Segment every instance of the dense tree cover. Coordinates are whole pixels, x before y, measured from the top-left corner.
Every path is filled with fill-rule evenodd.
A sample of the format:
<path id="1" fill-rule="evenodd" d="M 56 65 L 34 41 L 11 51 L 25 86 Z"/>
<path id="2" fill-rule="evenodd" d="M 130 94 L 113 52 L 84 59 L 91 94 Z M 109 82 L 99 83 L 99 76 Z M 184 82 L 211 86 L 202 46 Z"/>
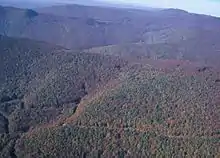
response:
<path id="1" fill-rule="evenodd" d="M 178 66 L 170 67 L 169 60 L 165 61 L 166 68 L 157 60 L 147 63 L 128 63 L 120 58 L 90 53 L 79 53 L 62 48 L 39 42 L 35 42 L 24 39 L 13 39 L 1 36 L 1 52 L 3 56 L 1 60 L 0 121 L 0 128 L 1 136 L 0 143 L 1 157 L 78 157 L 82 156 L 87 157 L 138 157 L 145 156 L 169 157 L 174 154 L 181 157 L 188 156 L 211 157 L 218 156 L 219 150 L 219 98 L 220 86 L 218 81 L 220 77 L 218 71 L 209 67 L 196 68 L 192 65 L 187 68 L 183 67 L 181 61 Z M 158 67 L 154 67 L 157 62 Z"/>
<path id="2" fill-rule="evenodd" d="M 0 134 L 7 134 L 2 141 L 6 138 L 10 140 L 6 145 L 11 143 L 8 153 L 11 153 L 11 145 L 13 146 L 11 135 L 15 135 L 16 137 L 34 127 L 37 125 L 48 123 L 57 119 L 61 116 L 68 116 L 73 114 L 77 105 L 83 97 L 94 90 L 95 88 L 104 84 L 109 80 L 114 79 L 121 70 L 121 68 L 127 64 L 126 62 L 118 58 L 111 57 L 100 55 L 84 54 L 66 50 L 61 47 L 52 46 L 48 44 L 40 42 L 35 42 L 25 39 L 13 39 L 1 36 L 0 44 L 1 56 L 4 58 L 0 58 Z M 4 148 L 5 151 L 8 148 Z"/>
<path id="3" fill-rule="evenodd" d="M 19 140 L 16 146 L 17 152 L 18 157 L 171 157 L 174 155 L 178 157 L 193 157 L 191 156 L 200 157 L 218 157 L 218 146 L 219 144 L 217 139 L 191 138 L 170 138 L 164 135 L 159 136 L 154 132 L 139 132 L 134 130 L 126 129 L 110 129 L 103 127 L 92 128 L 88 127 L 83 127 L 72 126 L 68 127 L 64 127 L 55 129 L 47 129 L 40 131 L 36 134 L 31 135 Z"/>
<path id="4" fill-rule="evenodd" d="M 112 91 L 106 94 L 106 97 L 101 97 L 91 103 L 85 111 L 85 115 L 81 115 L 78 121 L 79 124 L 88 125 L 94 125 L 98 122 L 100 124 L 106 124 L 110 126 L 121 125 L 121 121 L 124 126 L 132 126 L 133 127 L 140 126 L 140 128 L 148 127 L 149 124 L 155 126 L 163 124 L 165 129 L 155 129 L 158 130 L 162 130 L 162 132 L 167 132 L 172 135 L 213 135 L 217 132 L 219 124 L 215 124 L 220 120 L 212 116 L 217 116 L 219 112 L 219 98 L 215 98 L 219 92 L 219 84 L 214 82 L 215 77 L 218 78 L 219 76 L 211 77 L 200 75 L 182 75 L 175 72 L 170 74 L 160 74 L 157 76 L 151 76 L 149 71 L 145 72 L 142 72 L 136 76 L 132 74 L 131 78 L 126 78 L 122 85 L 118 86 Z M 165 127 L 169 122 L 172 126 Z M 214 125 L 210 124 L 214 122 Z M 154 74 L 158 72 L 153 72 Z"/>
<path id="5" fill-rule="evenodd" d="M 196 62 L 205 65 L 211 65 L 215 67 L 219 67 L 220 65 L 218 60 L 220 53 L 219 55 L 220 46 L 217 42 L 220 40 L 218 35 L 214 32 L 207 32 L 205 31 L 196 36 L 198 39 L 187 40 L 177 43 L 167 43 L 153 44 L 149 44 L 145 42 L 134 43 L 130 43 L 118 45 L 113 45 L 102 47 L 96 47 L 83 51 L 89 53 L 95 53 L 111 55 L 118 56 L 125 58 L 131 61 L 135 60 L 139 62 L 142 61 L 146 61 L 147 59 L 162 60 L 168 60 L 172 59 L 186 61 Z"/>
<path id="6" fill-rule="evenodd" d="M 220 85 L 213 80 L 220 77 L 218 73 L 212 72 L 187 74 L 183 71 L 165 72 L 150 68 L 142 68 L 138 70 L 135 68 L 134 70 L 121 74 L 121 82 L 117 85 L 109 89 L 94 99 L 88 100 L 86 105 L 79 104 L 79 108 L 84 105 L 84 109 L 76 120 L 67 121 L 60 125 L 60 126 L 40 129 L 30 132 L 21 139 L 19 141 L 16 146 L 17 155 L 20 157 L 80 157 L 144 157 L 171 157 L 174 155 L 178 157 L 219 157 L 219 127 L 220 127 L 218 114 L 220 112 L 218 95 L 220 90 Z"/>
<path id="7" fill-rule="evenodd" d="M 219 30 L 220 22 L 218 18 L 193 14 L 174 9 L 149 11 L 110 9 L 104 8 L 73 6 L 59 6 L 50 8 L 39 9 L 38 12 L 27 9 L 19 9 L 8 7 L 0 7 L 0 34 L 18 37 L 26 37 L 30 39 L 17 39 L 0 35 L 0 157 L 122 157 L 219 157 L 220 149 L 220 116 L 220 98 L 219 49 Z M 29 40 L 36 39 L 60 45 L 60 46 Z M 74 48 L 74 51 L 66 48 Z"/>

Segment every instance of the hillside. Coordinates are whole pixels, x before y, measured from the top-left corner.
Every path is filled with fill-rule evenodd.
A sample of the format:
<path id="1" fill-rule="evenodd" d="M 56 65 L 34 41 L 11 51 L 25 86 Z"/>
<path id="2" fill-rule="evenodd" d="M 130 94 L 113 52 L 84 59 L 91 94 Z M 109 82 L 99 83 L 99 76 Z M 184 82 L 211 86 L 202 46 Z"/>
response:
<path id="1" fill-rule="evenodd" d="M 146 66 L 141 67 L 137 65 L 129 68 L 129 70 L 121 73 L 119 81 L 103 92 L 97 94 L 91 98 L 88 98 L 80 103 L 75 113 L 61 123 L 55 126 L 39 128 L 24 135 L 16 144 L 16 154 L 20 157 L 46 157 L 126 157 L 171 157 L 174 155 L 178 157 L 207 157 L 219 157 L 219 135 L 220 121 L 218 116 L 220 111 L 219 104 L 219 94 L 220 90 L 219 77 L 219 73 L 209 70 L 203 72 L 195 71 L 184 71 L 180 69 L 165 71 Z"/>
<path id="2" fill-rule="evenodd" d="M 24 10 L 7 7 L 0 7 L 0 34 L 15 37 L 23 37 L 48 42 L 54 44 L 60 45 L 67 48 L 78 49 L 83 49 L 98 46 L 105 46 L 109 45 L 130 43 L 143 42 L 150 44 L 165 43 L 180 43 L 187 40 L 193 40 L 200 41 L 200 40 L 213 38 L 212 35 L 219 36 L 220 32 L 219 30 L 220 22 L 218 18 L 201 15 L 192 14 L 178 10 L 147 11 L 105 8 L 74 5 L 66 6 L 54 7 L 44 10 L 48 10 L 48 14 L 37 12 L 33 10 Z M 69 16 L 62 15 L 62 10 L 66 11 Z M 59 14 L 61 15 L 55 15 L 54 13 Z M 199 35 L 205 35 L 200 37 Z"/>
<path id="3" fill-rule="evenodd" d="M 59 118 L 59 115 L 67 116 L 73 112 L 77 105 L 83 97 L 108 81 L 115 78 L 123 66 L 127 63 L 117 58 L 100 55 L 84 54 L 66 50 L 61 47 L 53 46 L 45 43 L 32 41 L 27 39 L 13 39 L 2 36 L 0 38 L 0 50 L 2 58 L 0 58 L 0 88 L 0 119 L 1 148 L 0 148 L 2 155 L 11 150 L 6 150 L 8 145 L 13 142 L 3 143 L 2 141 L 10 140 L 14 141 L 19 135 L 40 124 L 44 123 L 48 123 Z"/>
<path id="4" fill-rule="evenodd" d="M 66 17 L 73 17 L 88 18 L 92 18 L 101 20 L 114 21 L 119 21 L 128 18 L 132 19 L 146 16 L 146 14 L 150 14 L 153 12 L 145 10 L 127 9 L 125 9 L 113 7 L 90 6 L 73 4 L 69 4 L 67 5 L 50 6 L 48 7 L 36 8 L 35 10 L 41 13 L 49 14 L 54 15 Z"/>
<path id="5" fill-rule="evenodd" d="M 90 53 L 103 54 L 117 56 L 124 58 L 131 61 L 142 62 L 151 59 L 156 60 L 160 59 L 161 60 L 173 60 L 171 59 L 177 60 L 188 61 L 198 63 L 209 66 L 216 67 L 220 67 L 219 59 L 220 57 L 220 46 L 218 42 L 220 39 L 218 35 L 214 33 L 208 32 L 203 32 L 201 35 L 197 35 L 196 39 L 189 40 L 185 40 L 181 42 L 177 43 L 167 43 L 149 44 L 144 42 L 134 43 L 130 43 L 118 45 L 111 45 L 103 47 L 96 47 L 89 49 L 81 51 L 83 52 Z"/>
<path id="6" fill-rule="evenodd" d="M 97 20 L 93 18 L 66 18 L 52 15 L 40 14 L 32 10 L 24 10 L 13 8 L 9 8 L 1 7 L 0 10 L 1 14 L 0 15 L 0 34 L 16 37 L 24 37 L 47 42 L 64 46 L 64 47 L 77 49 L 88 48 L 95 46 L 107 45 L 116 43 L 129 42 L 134 40 L 138 37 L 131 38 L 132 35 L 134 35 L 136 30 L 129 28 L 125 25 L 120 26 L 120 23 L 117 23 Z M 123 28 L 124 32 L 121 32 L 119 36 L 118 32 Z M 134 32 L 130 35 L 129 32 Z M 114 31 L 115 35 L 111 33 Z M 10 23 L 11 20 L 14 23 Z"/>
<path id="7" fill-rule="evenodd" d="M 22 9 L 11 7 L 0 7 L 0 157 L 4 158 L 73 157 L 164 157 L 207 157 L 216 158 L 220 157 L 220 65 L 219 61 L 220 55 L 220 19 L 214 17 L 189 13 L 178 9 L 144 10 L 74 5 L 63 5 L 42 8 L 30 9 Z"/>
<path id="8" fill-rule="evenodd" d="M 28 39 L 16 39 L 0 36 L 1 53 L 4 58 L 0 58 L 1 67 L 0 114 L 0 128 L 1 136 L 0 143 L 1 157 L 79 157 L 83 155 L 87 157 L 112 157 L 129 156 L 133 157 L 152 156 L 163 156 L 168 157 L 172 155 L 185 156 L 189 155 L 202 156 L 218 156 L 219 146 L 219 135 L 220 121 L 218 116 L 219 110 L 219 73 L 214 69 L 206 67 L 197 67 L 192 66 L 186 67 L 181 60 L 178 65 L 173 67 L 169 60 L 155 60 L 151 62 L 140 63 L 129 63 L 117 57 L 90 53 L 79 53 L 56 46 L 41 42 L 32 41 Z"/>

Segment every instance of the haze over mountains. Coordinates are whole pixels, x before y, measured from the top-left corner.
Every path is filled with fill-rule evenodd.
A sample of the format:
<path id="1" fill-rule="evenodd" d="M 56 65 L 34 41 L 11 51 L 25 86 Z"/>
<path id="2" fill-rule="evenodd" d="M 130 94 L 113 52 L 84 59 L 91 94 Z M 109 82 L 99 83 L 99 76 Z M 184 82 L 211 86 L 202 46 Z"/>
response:
<path id="1" fill-rule="evenodd" d="M 136 9 L 95 6 L 66 4 L 53 6 L 47 5 L 33 9 L 23 9 L 12 7 L 0 7 L 0 127 L 0 157 L 140 157 L 220 157 L 220 80 L 219 65 L 220 51 L 220 18 L 190 13 L 179 9 L 141 10 Z"/>
<path id="2" fill-rule="evenodd" d="M 58 5 L 75 4 L 89 6 L 98 6 L 107 7 L 124 8 L 128 8 L 145 9 L 154 9 L 150 7 L 144 7 L 128 4 L 122 4 L 114 2 L 104 2 L 96 0 L 59 0 L 44 0 L 46 1 L 41 0 L 37 1 L 33 0 L 1 0 L 0 5 L 6 6 L 10 6 L 22 8 L 34 8 L 50 6 L 54 5 Z"/>

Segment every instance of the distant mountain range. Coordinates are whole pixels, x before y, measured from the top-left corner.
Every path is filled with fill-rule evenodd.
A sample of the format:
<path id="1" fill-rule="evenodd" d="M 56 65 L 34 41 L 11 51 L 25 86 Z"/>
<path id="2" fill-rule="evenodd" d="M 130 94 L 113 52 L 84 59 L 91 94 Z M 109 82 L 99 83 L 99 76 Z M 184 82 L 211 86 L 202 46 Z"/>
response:
<path id="1" fill-rule="evenodd" d="M 197 39 L 198 35 L 210 36 L 219 34 L 219 29 L 220 23 L 217 18 L 187 13 L 181 10 L 172 9 L 156 11 L 148 11 L 129 9 L 105 8 L 92 6 L 68 5 L 62 6 L 46 7 L 33 10 L 28 9 L 24 10 L 7 7 L 0 7 L 0 34 L 9 36 L 29 38 L 56 44 L 69 48 L 78 49 L 90 48 L 96 46 L 102 46 L 127 43 L 132 42 L 144 42 L 150 44 L 170 42 L 179 42 L 183 40 L 191 39 L 201 40 L 207 38 L 204 37 Z"/>
<path id="2" fill-rule="evenodd" d="M 32 1 L 26 0 L 1 0 L 0 3 L 0 5 L 5 6 L 9 6 L 21 8 L 33 8 L 42 7 L 49 6 L 52 4 L 42 1 L 39 2 L 35 1 L 30 0 Z"/>
<path id="3" fill-rule="evenodd" d="M 156 10 L 156 8 L 153 8 L 145 6 L 135 5 L 136 4 L 123 3 L 123 4 L 119 2 L 118 3 L 116 2 L 112 2 L 108 1 L 107 3 L 105 0 L 105 2 L 97 0 L 65 0 L 59 3 L 63 4 L 61 3 L 66 4 L 76 4 L 90 6 L 97 6 L 108 7 L 123 8 L 132 8 L 136 9 L 151 10 Z"/>
<path id="4" fill-rule="evenodd" d="M 42 0 L 38 1 L 32 0 L 1 0 L 0 3 L 0 5 L 6 6 L 10 6 L 22 8 L 36 8 L 48 6 L 55 5 L 64 5 L 75 4 L 89 6 L 98 6 L 107 7 L 124 8 L 131 8 L 147 10 L 154 10 L 154 8 L 148 7 L 142 7 L 137 5 L 125 4 L 118 3 L 114 2 L 104 2 L 96 0 L 48 0 L 44 1 Z"/>

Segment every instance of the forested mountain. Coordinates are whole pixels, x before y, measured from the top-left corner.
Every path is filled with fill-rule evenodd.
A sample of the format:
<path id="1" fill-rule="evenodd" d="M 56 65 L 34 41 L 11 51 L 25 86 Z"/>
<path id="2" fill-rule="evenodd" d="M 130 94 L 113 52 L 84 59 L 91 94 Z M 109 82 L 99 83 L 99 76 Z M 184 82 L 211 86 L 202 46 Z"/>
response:
<path id="1" fill-rule="evenodd" d="M 54 13 L 53 8 L 47 9 L 52 11 L 47 14 L 37 12 L 33 10 L 25 10 L 1 7 L 0 10 L 0 34 L 15 37 L 24 37 L 60 45 L 68 48 L 77 49 L 90 48 L 96 46 L 104 46 L 108 45 L 140 42 L 144 42 L 148 44 L 165 43 L 179 43 L 186 40 L 198 40 L 209 39 L 213 37 L 213 33 L 217 37 L 220 33 L 219 29 L 220 25 L 219 19 L 217 18 L 207 16 L 192 14 L 178 10 L 173 9 L 157 11 L 146 11 L 119 9 L 79 6 L 77 5 L 54 7 Z M 65 10 L 69 16 L 62 15 Z M 61 14 L 58 16 L 52 13 Z"/>
<path id="2" fill-rule="evenodd" d="M 220 80 L 219 62 L 220 52 L 220 19 L 209 16 L 192 14 L 182 10 L 174 9 L 144 10 L 74 5 L 63 5 L 34 9 L 22 9 L 11 7 L 0 7 L 0 125 L 0 156 L 5 158 L 30 157 L 143 157 L 220 157 Z"/>
<path id="3" fill-rule="evenodd" d="M 192 73 L 184 71 L 165 72 L 147 67 L 141 68 L 131 68 L 128 72 L 123 72 L 121 80 L 107 88 L 103 93 L 96 95 L 81 102 L 74 114 L 62 122 L 46 128 L 39 128 L 24 135 L 16 144 L 16 152 L 19 157 L 24 157 L 28 155 L 35 157 L 78 157 L 82 156 L 89 157 L 171 157 L 174 155 L 178 157 L 189 157 L 193 156 L 204 157 L 208 155 L 211 157 L 219 157 L 219 93 L 219 75 L 212 71 L 197 73 Z"/>
<path id="4" fill-rule="evenodd" d="M 68 115 L 72 113 L 82 98 L 96 88 L 104 84 L 108 81 L 115 78 L 117 74 L 126 63 L 124 61 L 114 57 L 109 57 L 101 55 L 85 54 L 78 53 L 64 49 L 60 47 L 50 45 L 45 43 L 32 41 L 27 39 L 13 39 L 1 36 L 0 41 L 1 56 L 0 61 L 0 86 L 0 104 L 1 132 L 3 140 L 8 139 L 19 133 L 27 132 L 31 127 L 58 119 L 60 115 Z M 3 158 L 5 153 L 6 148 L 1 148 Z M 7 145 L 7 143 L 1 142 L 1 146 Z"/>
<path id="5" fill-rule="evenodd" d="M 199 63 L 203 65 L 207 65 L 215 67 L 219 67 L 220 65 L 219 61 L 220 55 L 220 46 L 218 41 L 220 41 L 219 36 L 214 33 L 208 32 L 210 33 L 204 32 L 196 37 L 199 39 L 185 40 L 181 42 L 177 43 L 166 43 L 148 44 L 144 42 L 133 43 L 129 43 L 118 45 L 113 45 L 98 47 L 91 48 L 87 50 L 83 50 L 83 52 L 92 53 L 104 54 L 122 57 L 132 61 L 144 61 L 149 59 L 153 59 L 155 60 L 159 59 L 172 60 L 172 59 L 184 61 L 189 61 Z M 204 38 L 208 36 L 210 38 Z"/>

